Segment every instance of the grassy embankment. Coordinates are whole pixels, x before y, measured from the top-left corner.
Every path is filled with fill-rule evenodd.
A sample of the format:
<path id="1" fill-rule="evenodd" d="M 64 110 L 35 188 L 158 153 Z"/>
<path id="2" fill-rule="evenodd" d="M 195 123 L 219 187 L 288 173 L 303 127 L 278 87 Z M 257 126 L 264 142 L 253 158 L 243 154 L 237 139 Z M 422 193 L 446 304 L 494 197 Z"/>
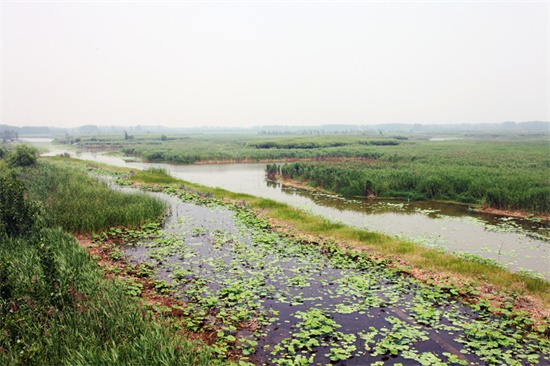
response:
<path id="1" fill-rule="evenodd" d="M 92 364 L 171 365 L 209 365 L 218 363 L 209 348 L 201 342 L 188 340 L 175 322 L 161 316 L 155 316 L 144 304 L 130 296 L 126 284 L 115 277 L 111 280 L 69 232 L 100 232 L 119 225 L 136 227 L 160 217 L 166 208 L 163 203 L 146 195 L 126 194 L 111 190 L 105 183 L 89 177 L 85 172 L 63 164 L 45 162 L 12 169 L 0 158 L 0 192 L 2 220 L 0 239 L 0 363 L 14 365 L 45 364 L 88 365 Z"/>
<path id="2" fill-rule="evenodd" d="M 262 215 L 268 217 L 277 229 L 283 231 L 287 230 L 292 234 L 301 235 L 307 240 L 316 241 L 333 239 L 344 245 L 359 250 L 368 250 L 374 256 L 382 256 L 394 259 L 395 265 L 401 266 L 404 270 L 428 282 L 438 282 L 444 285 L 463 287 L 465 292 L 470 288 L 488 289 L 487 297 L 498 298 L 503 294 L 525 295 L 530 297 L 543 308 L 550 310 L 550 283 L 544 280 L 505 270 L 481 258 L 461 258 L 436 250 L 425 248 L 403 240 L 398 240 L 382 234 L 351 228 L 341 223 L 335 223 L 276 201 L 228 191 L 218 188 L 211 188 L 171 178 L 161 171 L 148 171 L 131 176 L 126 169 L 103 166 L 103 168 L 115 171 L 131 181 L 139 181 L 139 174 L 149 177 L 146 182 L 154 183 L 161 181 L 178 185 L 184 184 L 186 188 L 196 190 L 204 194 L 208 193 L 216 197 L 234 201 L 244 201 Z M 74 162 L 78 164 L 86 164 L 83 162 Z"/>
<path id="3" fill-rule="evenodd" d="M 484 259 L 474 257 L 467 259 L 447 254 L 437 250 L 425 248 L 406 241 L 394 239 L 385 235 L 352 228 L 340 223 L 334 223 L 280 203 L 267 200 L 252 200 L 253 207 L 259 209 L 282 228 L 294 233 L 302 233 L 307 237 L 316 238 L 320 237 L 333 238 L 339 242 L 360 250 L 369 250 L 374 255 L 388 256 L 395 259 L 397 265 L 403 266 L 404 270 L 427 281 L 435 281 L 462 286 L 472 286 L 481 288 L 486 284 L 494 285 L 500 291 L 504 292 L 528 295 L 539 300 L 546 309 L 550 309 L 550 283 L 541 279 L 536 279 L 522 274 L 510 272 L 495 265 Z M 420 273 L 427 270 L 432 273 Z"/>

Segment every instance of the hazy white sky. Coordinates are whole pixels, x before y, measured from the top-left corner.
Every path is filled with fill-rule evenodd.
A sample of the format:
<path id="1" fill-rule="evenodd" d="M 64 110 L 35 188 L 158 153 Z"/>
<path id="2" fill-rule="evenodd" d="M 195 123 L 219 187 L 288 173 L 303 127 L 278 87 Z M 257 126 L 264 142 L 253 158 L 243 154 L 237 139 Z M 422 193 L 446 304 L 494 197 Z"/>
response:
<path id="1" fill-rule="evenodd" d="M 45 126 L 116 125 L 163 125 L 171 127 L 280 125 L 408 123 L 490 123 L 506 121 L 549 120 L 549 2 L 442 2 L 123 2 L 26 2 L 1 0 L 1 124 Z"/>

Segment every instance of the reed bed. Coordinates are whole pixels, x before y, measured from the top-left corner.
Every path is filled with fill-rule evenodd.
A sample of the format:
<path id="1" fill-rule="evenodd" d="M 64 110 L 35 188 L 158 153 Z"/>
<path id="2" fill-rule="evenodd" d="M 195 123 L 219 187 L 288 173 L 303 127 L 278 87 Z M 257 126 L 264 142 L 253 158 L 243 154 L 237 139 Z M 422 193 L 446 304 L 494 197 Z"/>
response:
<path id="1" fill-rule="evenodd" d="M 483 205 L 493 208 L 507 210 L 521 210 L 538 214 L 550 214 L 550 183 L 548 172 L 550 165 L 547 141 L 510 140 L 497 142 L 463 141 L 430 142 L 413 146 L 394 146 L 392 153 L 371 161 L 299 162 L 278 166 L 268 165 L 268 173 L 274 174 L 280 172 L 283 178 L 306 182 L 310 185 L 345 195 L 358 196 L 402 197 L 416 200 L 421 199 L 444 200 Z"/>
<path id="2" fill-rule="evenodd" d="M 151 218 L 161 216 L 165 209 L 164 202 L 144 194 L 129 194 L 111 189 L 106 182 L 89 176 L 86 171 L 66 165 L 68 164 L 40 162 L 35 168 L 27 170 L 22 173 L 30 197 L 43 203 L 48 213 L 47 217 L 52 225 L 60 225 L 66 230 L 73 232 L 95 232 L 107 229 L 113 226 L 139 226 Z"/>

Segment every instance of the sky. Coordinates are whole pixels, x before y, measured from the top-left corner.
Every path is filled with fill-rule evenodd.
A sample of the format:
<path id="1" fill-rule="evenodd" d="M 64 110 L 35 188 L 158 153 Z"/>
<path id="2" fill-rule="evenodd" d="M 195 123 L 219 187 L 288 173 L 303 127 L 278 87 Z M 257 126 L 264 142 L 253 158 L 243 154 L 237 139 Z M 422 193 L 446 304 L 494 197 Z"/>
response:
<path id="1" fill-rule="evenodd" d="M 0 124 L 20 126 L 74 127 L 90 124 L 103 126 L 160 125 L 171 127 L 294 125 L 410 123 L 433 124 L 550 120 L 550 82 L 549 67 L 550 1 L 443 1 L 401 2 L 380 1 L 300 2 L 245 1 L 240 2 L 44 1 L 0 1 Z"/>

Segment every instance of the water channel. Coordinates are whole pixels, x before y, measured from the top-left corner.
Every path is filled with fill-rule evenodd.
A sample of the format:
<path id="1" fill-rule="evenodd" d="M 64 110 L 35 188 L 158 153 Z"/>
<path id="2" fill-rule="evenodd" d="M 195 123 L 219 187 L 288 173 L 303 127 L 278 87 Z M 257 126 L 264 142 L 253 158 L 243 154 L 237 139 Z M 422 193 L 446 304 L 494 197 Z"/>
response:
<path id="1" fill-rule="evenodd" d="M 211 187 L 218 187 L 234 192 L 244 193 L 284 202 L 330 220 L 367 230 L 381 232 L 406 239 L 428 247 L 439 248 L 454 252 L 468 253 L 493 260 L 513 270 L 526 271 L 550 280 L 550 228 L 548 222 L 537 222 L 532 220 L 511 218 L 473 212 L 468 206 L 425 201 L 419 202 L 410 202 L 398 200 L 372 200 L 350 199 L 335 195 L 329 195 L 286 186 L 267 180 L 264 172 L 265 164 L 178 165 L 127 161 L 119 157 L 109 156 L 99 152 L 89 152 L 75 153 L 71 151 L 71 155 L 77 158 L 137 169 L 146 169 L 152 167 L 164 168 L 177 178 Z M 52 148 L 47 155 L 55 155 L 66 151 Z"/>
<path id="2" fill-rule="evenodd" d="M 485 364 L 478 353 L 461 344 L 466 341 L 461 328 L 473 325 L 485 328 L 493 326 L 483 321 L 483 316 L 458 303 L 445 293 L 410 281 L 406 276 L 380 265 L 335 251 L 328 255 L 322 254 L 329 250 L 280 237 L 248 220 L 246 211 L 233 211 L 215 203 L 202 205 L 161 194 L 150 193 L 164 200 L 172 206 L 171 215 L 166 221 L 164 234 L 158 238 L 130 243 L 123 249 L 129 261 L 155 269 L 157 275 L 176 289 L 176 294 L 187 301 L 187 326 L 204 323 L 218 330 L 221 346 L 225 346 L 224 336 L 234 337 L 244 352 L 250 352 L 254 364 L 292 364 L 299 357 L 308 360 L 308 364 L 358 365 L 371 364 L 412 364 L 428 356 L 432 363 L 452 357 L 471 365 Z M 221 310 L 212 312 L 213 306 Z"/>

